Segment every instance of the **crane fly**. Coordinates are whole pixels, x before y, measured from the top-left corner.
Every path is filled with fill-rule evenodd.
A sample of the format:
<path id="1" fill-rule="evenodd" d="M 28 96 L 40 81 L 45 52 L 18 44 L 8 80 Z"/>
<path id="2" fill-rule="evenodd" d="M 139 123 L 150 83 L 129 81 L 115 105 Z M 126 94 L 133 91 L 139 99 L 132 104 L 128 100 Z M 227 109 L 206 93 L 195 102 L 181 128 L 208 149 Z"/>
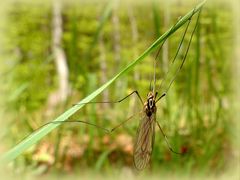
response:
<path id="1" fill-rule="evenodd" d="M 133 153 L 133 159 L 134 165 L 136 169 L 141 170 L 145 168 L 149 163 L 153 149 L 154 144 L 155 132 L 155 125 L 157 124 L 161 132 L 164 137 L 170 151 L 176 154 L 182 154 L 182 153 L 174 151 L 168 142 L 167 136 L 164 133 L 159 123 L 156 119 L 156 114 L 157 110 L 156 103 L 167 94 L 167 92 L 175 79 L 181 68 L 182 68 L 187 56 L 188 50 L 189 50 L 193 35 L 196 29 L 198 22 L 200 14 L 200 12 L 199 12 L 195 26 L 190 38 L 185 55 L 184 56 L 181 64 L 179 68 L 176 72 L 167 89 L 158 99 L 157 97 L 159 92 L 155 92 L 156 76 L 156 71 L 155 73 L 156 65 L 156 60 L 163 45 L 165 41 L 162 44 L 157 53 L 154 63 L 154 85 L 152 89 L 150 91 L 147 96 L 147 100 L 143 105 L 143 115 L 140 121 L 137 132 Z M 186 28 L 182 38 L 175 56 L 172 62 L 173 63 L 175 61 L 184 39 L 192 17 L 189 20 Z M 161 88 L 162 84 L 162 82 L 160 86 Z M 169 70 L 167 73 L 168 74 Z"/>
<path id="2" fill-rule="evenodd" d="M 89 104 L 94 103 L 120 103 L 134 94 L 136 94 L 143 106 L 142 115 L 137 131 L 133 152 L 133 162 L 136 169 L 139 170 L 146 168 L 150 161 L 152 152 L 153 150 L 155 134 L 155 129 L 156 123 L 163 136 L 170 151 L 176 154 L 182 154 L 181 152 L 177 152 L 173 150 L 168 141 L 167 137 L 164 133 L 159 123 L 156 119 L 156 115 L 157 109 L 156 105 L 160 99 L 167 95 L 168 91 L 175 79 L 177 75 L 182 68 L 186 59 L 189 50 L 193 35 L 197 27 L 200 15 L 201 9 L 199 9 L 198 16 L 194 28 L 191 34 L 190 39 L 187 46 L 186 51 L 179 66 L 169 84 L 165 92 L 159 96 L 158 92 L 156 92 L 156 61 L 160 51 L 165 43 L 166 39 L 162 43 L 156 55 L 154 62 L 154 73 L 153 80 L 154 78 L 153 88 L 150 83 L 150 90 L 147 96 L 147 100 L 144 103 L 138 91 L 134 91 L 125 97 L 117 101 L 111 102 L 90 102 L 86 103 L 76 104 L 75 105 Z M 110 130 L 92 123 L 84 121 L 79 120 L 67 121 L 53 121 L 46 124 L 35 130 L 36 131 L 46 125 L 54 123 L 84 123 L 88 125 L 96 127 L 110 133 L 121 126 L 132 118 L 132 116 L 127 119 L 121 123 Z M 189 19 L 185 30 L 180 42 L 174 58 L 171 63 L 173 64 L 175 61 L 179 52 L 187 31 L 192 18 L 195 12 L 195 8 L 192 14 Z M 160 85 L 161 89 L 162 85 L 169 73 L 169 69 L 165 76 Z M 171 31 L 177 23 L 169 30 Z"/>

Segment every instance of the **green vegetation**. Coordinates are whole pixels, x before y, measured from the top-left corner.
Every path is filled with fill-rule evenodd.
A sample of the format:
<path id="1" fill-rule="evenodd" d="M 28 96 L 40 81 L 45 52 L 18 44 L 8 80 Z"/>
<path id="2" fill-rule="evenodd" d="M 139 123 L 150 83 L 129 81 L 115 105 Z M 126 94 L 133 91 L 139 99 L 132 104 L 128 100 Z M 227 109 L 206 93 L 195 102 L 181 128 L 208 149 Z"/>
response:
<path id="1" fill-rule="evenodd" d="M 59 93 L 61 76 L 57 68 L 52 40 L 54 35 L 54 5 L 46 2 L 42 3 L 19 2 L 14 6 L 10 4 L 6 13 L 6 26 L 2 30 L 4 47 L 1 51 L 1 93 L 4 94 L 2 110 L 5 127 L 0 136 L 4 145 L 0 147 L 6 152 L 0 159 L 11 164 L 10 168 L 18 172 L 27 172 L 31 171 L 35 174 L 41 174 L 45 172 L 74 172 L 94 170 L 96 172 L 110 172 L 114 174 L 117 168 L 124 169 L 134 169 L 132 163 L 132 150 L 139 120 L 138 112 L 142 110 L 141 104 L 134 96 L 119 104 L 84 104 L 73 106 L 73 104 L 94 101 L 114 101 L 122 98 L 134 90 L 138 90 L 141 96 L 145 99 L 153 73 L 153 62 L 159 46 L 164 40 L 169 39 L 159 54 L 156 75 L 158 88 L 163 80 L 163 87 L 157 90 L 160 94 L 165 91 L 174 75 L 172 71 L 175 71 L 179 64 L 171 65 L 189 17 L 193 16 L 192 20 L 176 62 L 180 62 L 183 57 L 197 18 L 197 12 L 194 16 L 193 10 L 198 11 L 202 5 L 179 2 L 168 4 L 155 0 L 151 2 L 123 2 L 117 1 L 63 2 L 61 11 L 62 29 L 61 46 L 67 60 L 68 82 L 67 99 L 62 101 Z M 166 97 L 158 103 L 157 119 L 160 123 L 171 144 L 175 150 L 187 152 L 183 157 L 171 153 L 167 147 L 160 131 L 156 129 L 154 149 L 150 166 L 144 173 L 150 171 L 165 174 L 172 172 L 176 174 L 217 174 L 227 170 L 236 154 L 232 139 L 235 135 L 232 131 L 235 123 L 232 114 L 231 101 L 234 97 L 233 92 L 232 72 L 234 41 L 231 6 L 219 1 L 215 3 L 206 3 L 203 7 L 198 26 L 195 33 L 184 65 L 170 89 Z M 38 128 L 50 121 L 80 120 L 96 124 L 110 130 L 133 114 L 136 114 L 133 119 L 112 133 L 108 134 L 98 128 L 79 123 L 49 124 L 34 132 Z M 171 72 L 167 74 L 169 67 Z"/>

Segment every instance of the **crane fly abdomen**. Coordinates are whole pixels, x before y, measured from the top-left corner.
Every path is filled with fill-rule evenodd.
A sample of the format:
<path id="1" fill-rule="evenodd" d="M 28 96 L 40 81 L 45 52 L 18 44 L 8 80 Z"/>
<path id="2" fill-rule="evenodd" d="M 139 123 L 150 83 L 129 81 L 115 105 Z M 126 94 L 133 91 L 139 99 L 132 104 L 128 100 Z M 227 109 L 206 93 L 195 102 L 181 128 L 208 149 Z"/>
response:
<path id="1" fill-rule="evenodd" d="M 144 110 L 143 108 L 144 113 L 143 117 L 141 119 L 137 132 L 136 141 L 135 139 L 133 158 L 136 169 L 141 170 L 145 168 L 149 162 L 150 161 L 154 143 L 155 135 L 155 126 L 156 114 L 155 97 L 154 97 L 152 92 L 151 91 L 148 95 L 148 99 L 146 103 L 144 105 Z"/>

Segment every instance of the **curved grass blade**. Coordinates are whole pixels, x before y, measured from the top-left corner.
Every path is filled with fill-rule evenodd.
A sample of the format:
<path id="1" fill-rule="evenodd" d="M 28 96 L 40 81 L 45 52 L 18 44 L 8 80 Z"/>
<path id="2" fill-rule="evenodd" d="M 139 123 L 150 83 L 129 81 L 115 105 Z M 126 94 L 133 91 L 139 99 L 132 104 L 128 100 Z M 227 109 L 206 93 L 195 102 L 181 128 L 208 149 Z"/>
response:
<path id="1" fill-rule="evenodd" d="M 66 120 L 85 105 L 84 103 L 88 103 L 92 100 L 110 85 L 117 80 L 117 79 L 125 74 L 132 69 L 135 65 L 141 61 L 148 55 L 153 51 L 167 38 L 183 25 L 186 23 L 191 16 L 199 11 L 206 1 L 207 0 L 205 0 L 200 3 L 192 10 L 189 12 L 183 17 L 177 23 L 161 36 L 148 48 L 136 59 L 127 66 L 117 74 L 111 79 L 96 90 L 85 98 L 79 102 L 78 101 L 79 106 L 74 106 L 67 110 L 55 119 L 52 121 L 64 121 Z M 34 132 L 25 139 L 0 157 L 0 162 L 2 163 L 6 163 L 12 161 L 27 149 L 36 143 L 53 130 L 61 124 L 57 124 L 51 123 L 53 124 L 49 124 Z"/>

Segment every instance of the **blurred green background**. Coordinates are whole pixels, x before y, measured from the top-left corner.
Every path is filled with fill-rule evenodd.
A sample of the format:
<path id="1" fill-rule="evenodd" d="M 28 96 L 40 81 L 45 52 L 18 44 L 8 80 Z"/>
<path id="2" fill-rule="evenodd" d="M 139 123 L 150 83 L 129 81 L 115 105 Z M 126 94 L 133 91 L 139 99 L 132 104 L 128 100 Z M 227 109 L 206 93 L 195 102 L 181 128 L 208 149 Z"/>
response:
<path id="1" fill-rule="evenodd" d="M 153 42 L 179 19 L 196 6 L 200 1 L 174 1 L 164 2 L 159 0 L 145 1 L 92 1 L 44 1 L 40 2 L 22 1 L 11 1 L 2 3 L 1 20 L 0 78 L 1 104 L 1 152 L 7 151 L 40 126 L 50 121 L 95 90 L 137 57 Z M 198 27 L 196 31 L 184 66 L 171 87 L 167 96 L 158 103 L 157 119 L 160 123 L 172 147 L 178 151 L 187 151 L 186 155 L 182 157 L 171 153 L 167 147 L 160 131 L 156 129 L 155 145 L 150 165 L 142 174 L 160 174 L 164 176 L 192 175 L 214 177 L 223 174 L 233 167 L 239 167 L 239 150 L 237 120 L 239 113 L 238 91 L 239 57 L 239 16 L 237 8 L 237 1 L 214 0 L 206 3 L 202 11 Z M 135 177 L 135 171 L 132 162 L 132 155 L 134 139 L 139 121 L 139 115 L 109 135 L 99 129 L 82 124 L 65 124 L 57 128 L 35 145 L 30 148 L 13 161 L 8 164 L 7 169 L 14 174 L 24 174 L 36 177 L 46 174 L 50 176 L 54 174 L 77 174 L 81 177 L 92 171 L 97 174 L 107 173 L 122 177 L 127 176 Z M 136 114 L 143 109 L 136 97 L 132 97 L 122 103 L 118 104 L 95 104 L 87 105 L 69 119 L 91 122 L 109 129 L 113 128 L 132 114 Z M 146 99 L 153 71 L 152 62 L 156 54 L 155 52 L 148 56 L 131 71 L 119 79 L 93 101 L 112 101 L 120 99 L 134 90 L 138 90 L 143 99 Z M 168 68 L 173 68 L 170 63 L 174 56 L 182 35 L 185 29 L 186 24 L 169 38 L 159 55 L 157 67 L 157 87 L 167 74 Z M 187 45 L 197 16 L 195 14 L 183 43 L 183 50 Z M 169 83 L 168 79 L 174 74 L 169 74 L 160 92 L 164 92 Z M 184 56 L 184 50 L 179 51 L 179 60 Z M 238 171 L 234 177 L 238 176 Z"/>

